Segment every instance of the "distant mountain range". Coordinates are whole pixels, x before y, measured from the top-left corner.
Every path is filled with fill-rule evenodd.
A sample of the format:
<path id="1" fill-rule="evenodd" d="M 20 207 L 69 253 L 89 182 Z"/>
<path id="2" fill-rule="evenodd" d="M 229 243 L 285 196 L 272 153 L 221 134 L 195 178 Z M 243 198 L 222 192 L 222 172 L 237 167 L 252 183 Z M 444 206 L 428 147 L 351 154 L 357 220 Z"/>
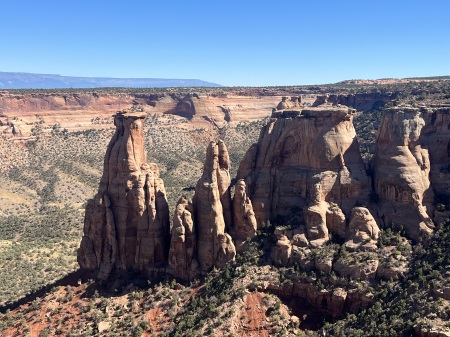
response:
<path id="1" fill-rule="evenodd" d="M 41 74 L 14 72 L 0 72 L 0 89 L 45 89 L 68 88 L 87 88 L 110 87 L 128 87 L 135 88 L 158 87 L 220 87 L 221 85 L 196 79 L 173 79 L 151 78 L 117 78 L 95 77 L 79 77 L 65 76 L 50 74 Z"/>

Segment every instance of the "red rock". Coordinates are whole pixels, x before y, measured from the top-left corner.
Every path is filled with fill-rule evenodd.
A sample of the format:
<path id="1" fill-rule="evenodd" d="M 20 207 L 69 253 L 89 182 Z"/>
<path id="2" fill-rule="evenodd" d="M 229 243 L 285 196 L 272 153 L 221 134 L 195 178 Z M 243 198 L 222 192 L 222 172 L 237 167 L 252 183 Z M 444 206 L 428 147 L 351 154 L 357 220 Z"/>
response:
<path id="1" fill-rule="evenodd" d="M 116 131 L 112 138 L 105 155 L 104 169 L 98 192 L 94 199 L 88 203 L 85 216 L 84 233 L 78 255 L 78 261 L 81 268 L 94 272 L 99 279 L 106 280 L 115 271 L 135 270 L 145 273 L 149 266 L 162 262 L 167 259 L 169 236 L 169 219 L 168 208 L 163 181 L 159 177 L 159 172 L 156 164 L 147 164 L 143 141 L 143 127 L 145 114 L 140 113 L 120 112 L 115 115 Z"/>

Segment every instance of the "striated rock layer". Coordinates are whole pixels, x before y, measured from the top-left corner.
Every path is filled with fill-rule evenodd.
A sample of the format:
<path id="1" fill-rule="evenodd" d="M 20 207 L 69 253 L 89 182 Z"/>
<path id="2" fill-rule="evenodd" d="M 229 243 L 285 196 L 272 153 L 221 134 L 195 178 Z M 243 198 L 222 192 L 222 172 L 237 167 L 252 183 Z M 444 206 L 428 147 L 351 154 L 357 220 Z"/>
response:
<path id="1" fill-rule="evenodd" d="M 95 273 L 98 279 L 105 280 L 112 274 L 114 270 L 120 271 L 133 270 L 146 273 L 149 267 L 167 259 L 170 226 L 169 221 L 169 211 L 163 182 L 159 177 L 159 171 L 156 164 L 147 164 L 144 148 L 143 129 L 145 114 L 135 114 L 123 112 L 115 114 L 115 121 L 116 131 L 111 140 L 105 156 L 103 174 L 97 195 L 88 202 L 85 215 L 84 233 L 78 255 L 78 261 L 81 268 Z"/>
<path id="2" fill-rule="evenodd" d="M 334 108 L 333 107 L 296 110 L 273 111 L 273 116 L 278 116 L 262 129 L 258 143 L 251 147 L 240 164 L 237 179 L 245 179 L 258 225 L 266 221 L 286 220 L 295 215 L 299 215 L 306 227 L 306 237 L 312 244 L 321 245 L 328 239 L 328 230 L 345 237 L 346 227 L 346 217 L 350 215 L 351 209 L 359 203 L 368 203 L 370 183 L 360 155 L 355 130 L 352 122 L 354 111 L 345 107 Z"/>

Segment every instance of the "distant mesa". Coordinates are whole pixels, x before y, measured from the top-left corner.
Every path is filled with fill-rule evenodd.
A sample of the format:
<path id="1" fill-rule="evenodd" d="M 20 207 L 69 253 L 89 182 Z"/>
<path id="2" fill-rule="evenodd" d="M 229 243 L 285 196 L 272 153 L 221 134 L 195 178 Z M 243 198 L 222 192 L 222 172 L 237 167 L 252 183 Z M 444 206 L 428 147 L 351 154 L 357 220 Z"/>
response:
<path id="1" fill-rule="evenodd" d="M 220 87 L 221 85 L 196 79 L 174 79 L 152 78 L 117 78 L 95 77 L 80 77 L 64 76 L 53 74 L 41 74 L 14 72 L 0 72 L 0 89 L 47 89 L 70 88 L 88 88 L 111 87 L 139 88 L 154 87 L 158 88 L 169 87 Z"/>

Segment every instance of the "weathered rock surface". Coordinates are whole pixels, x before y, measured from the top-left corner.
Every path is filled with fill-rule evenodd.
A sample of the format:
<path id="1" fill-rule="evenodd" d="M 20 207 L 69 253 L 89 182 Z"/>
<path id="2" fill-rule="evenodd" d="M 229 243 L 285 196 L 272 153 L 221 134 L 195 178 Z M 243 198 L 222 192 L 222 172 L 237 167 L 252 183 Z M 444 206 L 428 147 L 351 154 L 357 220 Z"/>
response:
<path id="1" fill-rule="evenodd" d="M 262 129 L 258 143 L 250 148 L 240 165 L 237 178 L 245 180 L 258 225 L 268 220 L 274 221 L 298 215 L 306 228 L 305 235 L 312 245 L 320 246 L 328 240 L 328 232 L 331 231 L 345 238 L 346 228 L 346 220 L 350 215 L 351 209 L 359 203 L 368 203 L 369 190 L 369 179 L 359 152 L 355 130 L 352 123 L 353 111 L 347 108 L 334 108 L 328 107 L 299 110 L 294 118 L 281 114 Z"/>
<path id="2" fill-rule="evenodd" d="M 375 220 L 367 208 L 363 207 L 356 207 L 352 209 L 351 218 L 348 229 L 347 241 L 345 243 L 347 250 L 351 251 L 360 250 L 369 250 L 375 251 L 377 248 L 377 242 L 379 235 L 380 230 Z"/>
<path id="3" fill-rule="evenodd" d="M 373 302 L 373 294 L 368 291 L 359 291 L 355 289 L 347 291 L 341 287 L 337 287 L 333 289 L 321 289 L 315 284 L 314 280 L 307 280 L 300 277 L 299 278 L 280 284 L 273 282 L 267 285 L 267 290 L 283 297 L 290 297 L 295 296 L 303 299 L 307 301 L 309 305 L 336 318 L 341 317 L 347 312 L 356 313 L 370 306 Z"/>
<path id="4" fill-rule="evenodd" d="M 301 101 L 301 96 L 295 96 L 291 97 L 283 96 L 282 99 L 282 101 L 277 105 L 276 110 L 281 110 L 295 108 L 299 108 L 302 106 Z"/>
<path id="5" fill-rule="evenodd" d="M 252 204 L 247 194 L 247 189 L 244 180 L 239 180 L 235 185 L 233 204 L 234 226 L 234 233 L 235 245 L 238 252 L 242 252 L 245 247 L 245 241 L 249 238 L 255 238 L 257 229 L 257 224 L 253 209 Z"/>
<path id="6" fill-rule="evenodd" d="M 423 145 L 428 150 L 430 165 L 429 179 L 434 191 L 437 196 L 446 198 L 450 197 L 450 107 L 436 107 L 438 108 L 427 109 L 423 109 L 422 117 L 425 121 L 425 125 L 422 129 L 420 138 Z"/>
<path id="7" fill-rule="evenodd" d="M 207 149 L 206 158 L 203 170 L 203 174 L 196 186 L 195 193 L 193 200 L 195 216 L 195 223 L 197 227 L 198 243 L 197 249 L 198 253 L 198 262 L 202 273 L 210 270 L 213 266 L 222 267 L 228 262 L 234 259 L 236 252 L 235 247 L 229 234 L 225 233 L 226 224 L 227 218 L 231 223 L 232 219 L 231 211 L 230 180 L 229 167 L 230 163 L 227 149 L 223 141 L 219 141 L 210 143 Z"/>
<path id="8" fill-rule="evenodd" d="M 181 197 L 179 200 L 174 214 L 168 263 L 169 265 L 168 272 L 180 279 L 186 280 L 190 280 L 194 279 L 198 272 L 198 263 L 196 259 L 196 239 L 195 228 L 193 218 L 194 212 L 192 203 L 188 201 L 185 197 Z"/>
<path id="9" fill-rule="evenodd" d="M 399 96 L 399 92 L 372 92 L 368 93 L 344 94 L 329 94 L 321 95 L 317 96 L 316 100 L 311 106 L 330 105 L 334 106 L 339 105 L 343 105 L 351 107 L 356 109 L 360 111 L 369 111 L 376 108 L 381 107 L 385 104 L 395 99 Z"/>
<path id="10" fill-rule="evenodd" d="M 429 149 L 421 143 L 421 133 L 426 123 L 421 112 L 418 108 L 396 107 L 384 111 L 383 117 L 376 144 L 376 152 L 372 162 L 374 185 L 375 191 L 379 198 L 379 203 L 381 211 L 381 217 L 386 225 L 396 224 L 402 226 L 409 237 L 416 240 L 422 237 L 427 237 L 432 232 L 434 225 L 430 217 L 432 211 L 433 193 L 429 179 L 430 167 Z"/>
<path id="11" fill-rule="evenodd" d="M 163 182 L 159 177 L 158 167 L 154 164 L 147 164 L 144 150 L 143 129 L 145 114 L 137 114 L 122 112 L 115 115 L 116 131 L 111 140 L 105 156 L 103 174 L 97 195 L 88 203 L 85 216 L 84 233 L 78 255 L 78 261 L 82 269 L 89 270 L 95 273 L 98 279 L 107 280 L 114 270 L 121 271 L 134 270 L 146 273 L 148 267 L 167 260 L 169 236 L 169 211 Z"/>
<path id="12" fill-rule="evenodd" d="M 198 96 L 188 95 L 182 99 L 178 102 L 173 112 L 173 114 L 181 116 L 186 118 L 191 119 L 195 116 L 196 113 L 195 104 L 193 100 L 198 99 L 199 99 Z"/>
<path id="13" fill-rule="evenodd" d="M 111 119 L 111 111 L 121 110 L 125 106 L 140 105 L 153 116 L 178 115 L 190 119 L 189 126 L 200 127 L 206 127 L 211 124 L 206 118 L 212 120 L 220 126 L 230 123 L 235 125 L 240 122 L 253 121 L 268 117 L 274 107 L 281 98 L 281 93 L 261 96 L 261 93 L 250 90 L 245 92 L 238 90 L 232 93 L 224 94 L 220 89 L 212 88 L 199 91 L 203 94 L 193 93 L 186 95 L 186 90 L 180 89 L 175 92 L 171 89 L 157 89 L 153 92 L 147 89 L 140 92 L 138 88 L 132 92 L 106 92 L 93 90 L 92 92 L 68 90 L 64 92 L 37 92 L 21 93 L 4 91 L 0 91 L 0 118 L 15 123 L 15 130 L 9 125 L 0 125 L 0 132 L 7 136 L 16 138 L 29 139 L 32 135 L 31 129 L 35 127 L 34 123 L 46 122 L 42 124 L 44 132 L 50 132 L 53 125 L 58 125 L 69 132 L 93 129 L 109 129 Z"/>
<path id="14" fill-rule="evenodd" d="M 421 324 L 414 326 L 414 328 L 416 336 L 421 337 L 450 337 L 450 330 L 447 326 L 446 327 L 444 322 L 440 322 L 440 324 L 428 321 L 426 324 Z"/>

